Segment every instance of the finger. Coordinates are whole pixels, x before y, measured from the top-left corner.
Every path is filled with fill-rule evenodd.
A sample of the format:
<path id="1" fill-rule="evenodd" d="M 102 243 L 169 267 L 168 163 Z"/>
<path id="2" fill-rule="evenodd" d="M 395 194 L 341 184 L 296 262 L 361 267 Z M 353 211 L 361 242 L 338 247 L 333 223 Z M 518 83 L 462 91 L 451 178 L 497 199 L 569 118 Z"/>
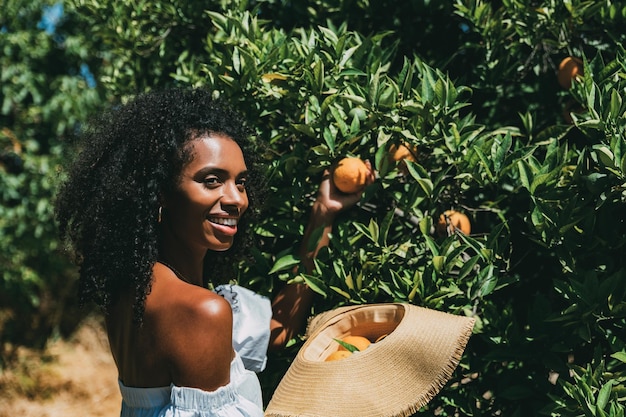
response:
<path id="1" fill-rule="evenodd" d="M 364 161 L 368 169 L 368 173 L 366 179 L 366 184 L 369 185 L 375 181 L 377 174 L 375 170 L 374 170 L 370 161 L 366 160 Z"/>

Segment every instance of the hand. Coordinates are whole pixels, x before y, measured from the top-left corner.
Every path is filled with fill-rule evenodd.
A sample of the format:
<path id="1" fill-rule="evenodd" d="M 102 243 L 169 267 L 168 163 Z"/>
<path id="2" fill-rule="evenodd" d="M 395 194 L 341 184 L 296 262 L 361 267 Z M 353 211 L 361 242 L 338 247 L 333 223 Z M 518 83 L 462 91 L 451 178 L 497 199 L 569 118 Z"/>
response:
<path id="1" fill-rule="evenodd" d="M 332 180 L 331 170 L 326 169 L 323 174 L 322 181 L 319 188 L 316 200 L 314 204 L 315 208 L 313 212 L 321 216 L 328 216 L 333 217 L 338 213 L 355 205 L 362 198 L 362 191 L 354 193 L 348 194 L 342 192 L 337 189 Z M 375 173 L 370 163 L 367 159 L 365 163 L 368 169 L 368 174 L 366 178 L 366 186 L 371 184 L 375 179 Z"/>
<path id="2" fill-rule="evenodd" d="M 340 192 L 333 183 L 331 177 L 331 171 L 325 170 L 311 213 L 300 248 L 302 267 L 309 275 L 314 268 L 314 260 L 319 250 L 329 244 L 329 237 L 336 214 L 355 205 L 362 198 L 362 192 L 348 194 Z M 313 299 L 313 291 L 305 284 L 289 284 L 284 286 L 272 302 L 273 316 L 270 327 L 271 332 L 270 349 L 276 349 L 283 346 L 290 340 L 304 327 Z M 312 232 L 320 227 L 324 228 L 322 234 L 314 244 L 314 248 L 309 248 Z M 365 161 L 368 171 L 366 185 L 371 184 L 376 178 L 370 162 Z"/>

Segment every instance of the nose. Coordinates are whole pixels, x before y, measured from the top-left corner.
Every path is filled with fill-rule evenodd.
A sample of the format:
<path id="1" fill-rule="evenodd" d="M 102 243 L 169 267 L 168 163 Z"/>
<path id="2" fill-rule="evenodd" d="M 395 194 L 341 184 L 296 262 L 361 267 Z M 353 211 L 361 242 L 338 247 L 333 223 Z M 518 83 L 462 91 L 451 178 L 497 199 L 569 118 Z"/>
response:
<path id="1" fill-rule="evenodd" d="M 230 181 L 225 183 L 222 189 L 223 191 L 222 196 L 220 201 L 222 206 L 225 210 L 231 210 L 236 209 L 237 212 L 242 213 L 248 206 L 248 199 L 247 194 L 245 188 L 243 188 L 234 181 Z"/>

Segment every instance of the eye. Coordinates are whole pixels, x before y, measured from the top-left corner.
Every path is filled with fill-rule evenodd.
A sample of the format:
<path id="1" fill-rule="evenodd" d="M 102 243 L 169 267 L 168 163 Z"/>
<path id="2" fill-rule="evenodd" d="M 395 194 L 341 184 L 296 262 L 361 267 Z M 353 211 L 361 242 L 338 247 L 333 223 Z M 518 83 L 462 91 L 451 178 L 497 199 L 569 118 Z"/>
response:
<path id="1" fill-rule="evenodd" d="M 240 178 L 236 181 L 237 187 L 241 190 L 245 190 L 246 186 L 247 179 L 245 178 Z"/>
<path id="2" fill-rule="evenodd" d="M 206 187 L 211 188 L 216 186 L 220 184 L 220 181 L 218 177 L 216 176 L 211 176 L 204 178 L 202 182 Z"/>

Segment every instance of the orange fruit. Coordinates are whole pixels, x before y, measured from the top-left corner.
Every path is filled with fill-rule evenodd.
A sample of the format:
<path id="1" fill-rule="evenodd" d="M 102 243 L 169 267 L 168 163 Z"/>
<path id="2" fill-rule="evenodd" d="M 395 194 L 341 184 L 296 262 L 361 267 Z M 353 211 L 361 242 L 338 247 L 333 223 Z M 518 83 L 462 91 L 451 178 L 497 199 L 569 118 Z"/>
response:
<path id="1" fill-rule="evenodd" d="M 571 88 L 572 82 L 573 79 L 578 76 L 582 76 L 584 72 L 583 69 L 583 61 L 579 58 L 568 56 L 561 61 L 559 65 L 557 76 L 558 82 L 563 89 L 567 89 Z"/>
<path id="2" fill-rule="evenodd" d="M 389 149 L 389 155 L 393 161 L 402 161 L 406 159 L 411 160 L 409 161 L 416 162 L 417 147 L 412 147 L 410 148 L 404 144 L 396 145 L 398 144 L 392 144 Z"/>
<path id="3" fill-rule="evenodd" d="M 392 144 L 389 149 L 389 158 L 392 163 L 398 162 L 398 167 L 399 171 L 405 175 L 409 174 L 408 173 L 408 169 L 405 161 L 408 160 L 412 162 L 416 162 L 417 148 L 413 146 L 410 147 L 405 144 Z"/>
<path id="4" fill-rule="evenodd" d="M 340 339 L 340 340 L 346 343 L 354 346 L 360 351 L 365 350 L 371 343 L 371 341 L 363 336 L 350 335 Z M 338 351 L 348 351 L 343 345 L 339 344 Z"/>
<path id="5" fill-rule="evenodd" d="M 326 357 L 325 361 L 330 361 L 339 360 L 348 357 L 353 354 L 352 353 L 352 352 L 345 350 L 340 350 L 332 352 L 328 357 Z"/>
<path id="6" fill-rule="evenodd" d="M 469 235 L 471 231 L 471 224 L 468 216 L 463 213 L 458 212 L 454 210 L 448 210 L 441 214 L 435 229 L 440 236 L 448 236 L 453 234 L 457 230 L 467 235 Z"/>
<path id="7" fill-rule="evenodd" d="M 345 193 L 350 194 L 362 191 L 366 184 L 369 171 L 364 161 L 356 157 L 346 157 L 338 162 L 333 171 L 333 182 L 339 190 Z"/>

